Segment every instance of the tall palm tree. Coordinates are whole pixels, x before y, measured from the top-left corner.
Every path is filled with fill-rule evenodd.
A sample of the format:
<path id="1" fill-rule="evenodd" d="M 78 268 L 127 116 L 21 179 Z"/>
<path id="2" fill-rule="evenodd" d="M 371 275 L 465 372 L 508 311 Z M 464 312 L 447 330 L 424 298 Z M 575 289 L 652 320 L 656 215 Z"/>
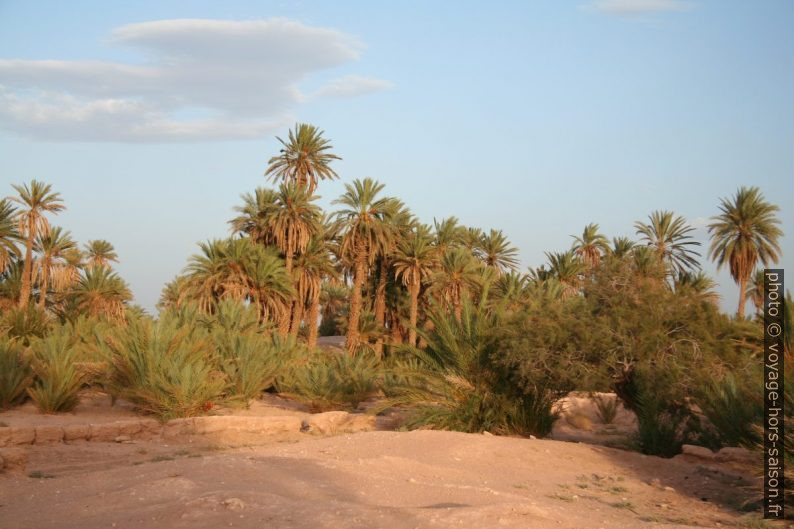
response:
<path id="1" fill-rule="evenodd" d="M 51 186 L 32 179 L 30 184 L 12 186 L 19 195 L 8 198 L 22 207 L 17 213 L 18 230 L 25 238 L 25 254 L 21 289 L 19 303 L 20 308 L 24 309 L 28 306 L 32 285 L 33 263 L 33 243 L 40 234 L 46 235 L 50 231 L 50 226 L 45 214 L 50 213 L 56 214 L 65 209 L 59 193 L 52 191 Z"/>
<path id="2" fill-rule="evenodd" d="M 367 178 L 345 185 L 346 192 L 333 203 L 344 206 L 335 216 L 344 226 L 339 253 L 350 257 L 353 264 L 353 280 L 346 342 L 351 355 L 359 345 L 359 322 L 362 306 L 362 288 L 367 276 L 367 267 L 372 264 L 376 255 L 377 248 L 394 238 L 394 226 L 388 220 L 393 204 L 389 198 L 379 198 L 379 194 L 385 186 L 371 179 Z"/>
<path id="3" fill-rule="evenodd" d="M 438 255 L 443 255 L 450 247 L 458 245 L 462 243 L 466 228 L 460 225 L 457 217 L 451 216 L 439 222 L 434 219 L 434 239 L 433 244 L 438 250 Z"/>
<path id="4" fill-rule="evenodd" d="M 518 267 L 518 251 L 516 247 L 511 246 L 507 238 L 501 230 L 497 230 L 491 229 L 489 233 L 485 234 L 481 237 L 478 245 L 475 249 L 475 256 L 479 258 L 485 265 L 495 271 L 498 275 L 508 270 L 515 271 Z"/>
<path id="5" fill-rule="evenodd" d="M 586 270 L 586 266 L 582 260 L 572 251 L 565 252 L 545 253 L 549 262 L 549 272 L 563 287 L 563 297 L 568 298 L 578 293 L 582 285 L 583 277 Z"/>
<path id="6" fill-rule="evenodd" d="M 635 222 L 636 232 L 647 245 L 654 248 L 660 260 L 666 263 L 671 273 L 676 272 L 683 272 L 698 269 L 699 265 L 696 258 L 701 255 L 691 247 L 701 246 L 699 242 L 695 241 L 690 234 L 694 229 L 686 223 L 685 219 L 669 211 L 654 211 L 649 217 L 649 223 Z"/>
<path id="7" fill-rule="evenodd" d="M 440 297 L 453 312 L 456 318 L 460 321 L 463 300 L 482 284 L 481 265 L 466 248 L 451 248 L 442 256 L 437 270 L 430 278 L 430 291 Z"/>
<path id="8" fill-rule="evenodd" d="M 279 193 L 273 189 L 257 187 L 252 195 L 248 193 L 242 195 L 243 205 L 233 208 L 240 214 L 229 221 L 233 233 L 240 233 L 248 235 L 255 242 L 266 245 L 275 244 L 272 228 L 271 216 L 278 207 Z"/>
<path id="9" fill-rule="evenodd" d="M 39 235 L 36 242 L 36 249 L 41 257 L 37 260 L 39 279 L 39 297 L 38 304 L 39 308 L 43 310 L 45 306 L 46 296 L 50 286 L 51 280 L 55 267 L 59 265 L 61 260 L 68 251 L 78 247 L 68 231 L 64 231 L 61 227 L 52 227 L 48 234 Z"/>
<path id="10" fill-rule="evenodd" d="M 86 268 L 83 275 L 71 291 L 72 296 L 80 312 L 86 314 L 99 317 L 104 317 L 114 321 L 124 321 L 124 313 L 126 304 L 132 299 L 132 295 L 127 285 L 117 274 L 107 267 L 96 266 Z"/>
<path id="11" fill-rule="evenodd" d="M 710 258 L 716 261 L 718 269 L 728 263 L 732 278 L 738 283 L 740 290 L 739 304 L 737 314 L 739 318 L 744 318 L 746 301 L 747 282 L 759 262 L 765 266 L 778 261 L 781 252 L 779 241 L 784 232 L 779 228 L 780 222 L 776 215 L 780 208 L 766 201 L 758 187 L 741 187 L 732 199 L 721 199 L 720 214 L 712 218 L 712 222 L 708 227 L 711 238 Z"/>
<path id="12" fill-rule="evenodd" d="M 12 260 L 20 257 L 20 252 L 17 243 L 21 238 L 19 234 L 15 220 L 15 209 L 5 198 L 0 201 L 0 275 L 4 272 L 6 267 L 10 265 Z"/>
<path id="13" fill-rule="evenodd" d="M 518 309 L 525 300 L 529 281 L 529 277 L 516 271 L 512 271 L 498 277 L 494 282 L 490 291 L 496 300 L 507 302 L 507 306 L 512 309 Z"/>
<path id="14" fill-rule="evenodd" d="M 323 137 L 323 131 L 312 125 L 301 123 L 295 125 L 294 130 L 290 130 L 287 141 L 277 138 L 283 147 L 278 155 L 271 158 L 265 174 L 275 181 L 281 179 L 285 182 L 293 182 L 299 186 L 307 189 L 309 195 L 313 194 L 319 180 L 339 178 L 336 172 L 330 167 L 330 163 L 341 158 L 331 152 L 332 146 L 329 141 Z"/>
<path id="15" fill-rule="evenodd" d="M 313 202 L 317 199 L 304 188 L 294 183 L 281 184 L 276 195 L 275 206 L 269 217 L 270 230 L 275 243 L 285 257 L 285 265 L 287 273 L 291 274 L 295 255 L 304 251 L 312 238 L 320 231 L 321 209 Z M 279 334 L 286 337 L 290 329 L 291 317 L 291 311 L 287 311 L 279 325 Z"/>
<path id="16" fill-rule="evenodd" d="M 747 295 L 759 313 L 763 310 L 763 306 L 766 292 L 764 269 L 758 269 L 752 276 L 750 280 L 750 284 L 747 290 Z"/>
<path id="17" fill-rule="evenodd" d="M 436 261 L 436 252 L 427 234 L 421 231 L 417 231 L 411 236 L 401 241 L 395 253 L 393 265 L 395 276 L 409 289 L 410 299 L 410 308 L 409 317 L 410 321 L 409 336 L 409 345 L 416 346 L 419 297 L 422 283 L 429 278 Z"/>
<path id="18" fill-rule="evenodd" d="M 336 272 L 329 242 L 325 235 L 321 233 L 312 238 L 305 250 L 296 258 L 293 273 L 293 280 L 296 292 L 295 309 L 292 322 L 291 334 L 297 336 L 303 316 L 304 309 L 308 304 L 309 310 L 306 320 L 308 329 L 307 345 L 311 350 L 316 346 L 318 332 L 320 301 L 324 279 L 336 277 Z"/>
<path id="19" fill-rule="evenodd" d="M 110 267 L 111 262 L 118 263 L 118 256 L 112 244 L 105 240 L 100 239 L 88 241 L 84 246 L 84 254 L 86 261 L 86 265 L 90 267 Z"/>
<path id="20" fill-rule="evenodd" d="M 614 237 L 612 241 L 612 247 L 610 250 L 610 254 L 616 258 L 621 259 L 630 255 L 632 250 L 635 246 L 635 242 L 627 237 Z"/>
<path id="21" fill-rule="evenodd" d="M 606 237 L 599 233 L 599 225 L 595 223 L 591 223 L 585 227 L 581 236 L 571 235 L 574 239 L 573 249 L 575 254 L 579 256 L 590 269 L 597 267 L 601 260 L 602 256 L 610 251 L 609 243 Z"/>
<path id="22" fill-rule="evenodd" d="M 675 291 L 679 293 L 687 293 L 709 302 L 715 305 L 719 302 L 719 296 L 716 291 L 717 284 L 712 278 L 702 271 L 696 272 L 680 272 L 676 278 L 674 284 Z"/>

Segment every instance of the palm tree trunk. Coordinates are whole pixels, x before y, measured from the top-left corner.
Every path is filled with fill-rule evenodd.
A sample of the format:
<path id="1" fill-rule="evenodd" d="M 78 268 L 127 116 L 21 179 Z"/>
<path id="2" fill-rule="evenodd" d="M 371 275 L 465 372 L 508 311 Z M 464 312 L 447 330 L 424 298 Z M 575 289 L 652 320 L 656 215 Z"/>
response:
<path id="1" fill-rule="evenodd" d="M 418 301 L 420 286 L 420 282 L 415 280 L 411 285 L 410 292 L 411 301 L 410 310 L 410 324 L 411 326 L 409 330 L 409 343 L 412 347 L 416 345 L 416 338 L 417 334 L 416 329 L 418 317 Z"/>
<path id="2" fill-rule="evenodd" d="M 744 319 L 745 315 L 746 295 L 747 281 L 747 277 L 741 277 L 740 282 L 739 304 L 738 306 L 737 315 L 739 319 Z"/>
<path id="3" fill-rule="evenodd" d="M 386 291 L 388 268 L 388 264 L 386 258 L 382 257 L 380 261 L 380 266 L 378 282 L 376 288 L 374 306 L 375 321 L 380 328 L 384 327 L 385 323 L 386 299 Z M 383 337 L 381 334 L 378 338 L 374 348 L 376 354 L 380 357 L 383 350 Z"/>
<path id="4" fill-rule="evenodd" d="M 402 344 L 403 336 L 401 331 L 400 324 L 399 314 L 396 306 L 390 317 L 391 333 L 391 344 L 393 345 Z"/>
<path id="5" fill-rule="evenodd" d="M 308 348 L 312 349 L 316 348 L 319 326 L 318 318 L 319 320 L 320 302 L 320 289 L 316 289 L 311 301 L 307 325 L 309 330 L 308 339 Z"/>
<path id="6" fill-rule="evenodd" d="M 361 310 L 362 298 L 361 292 L 366 273 L 365 267 L 366 263 L 366 256 L 363 252 L 359 252 L 356 258 L 355 269 L 351 296 L 349 317 L 346 342 L 349 353 L 352 354 L 358 345 L 359 337 L 359 322 Z"/>
<path id="7" fill-rule="evenodd" d="M 48 287 L 49 279 L 49 263 L 42 259 L 41 268 L 41 274 L 40 289 L 38 305 L 41 310 L 44 310 L 45 306 L 46 295 Z"/>
<path id="8" fill-rule="evenodd" d="M 31 217 L 28 221 L 28 236 L 26 242 L 26 248 L 25 259 L 23 268 L 22 283 L 20 292 L 19 307 L 23 309 L 27 308 L 29 300 L 32 284 L 32 260 L 33 240 L 34 236 L 33 229 L 33 221 Z"/>
<path id="9" fill-rule="evenodd" d="M 292 305 L 290 305 L 280 319 L 278 327 L 278 332 L 281 337 L 286 337 L 289 333 L 292 314 Z M 288 275 L 291 279 L 292 277 L 291 273 L 293 260 L 293 252 L 289 249 L 285 251 L 285 266 Z M 290 242 L 288 241 L 286 246 L 290 249 Z"/>
<path id="10" fill-rule="evenodd" d="M 294 307 L 293 311 L 292 326 L 290 332 L 293 336 L 297 337 L 299 332 L 300 326 L 302 322 L 303 318 L 304 310 L 304 305 L 303 300 L 299 300 L 294 301 L 293 307 Z"/>

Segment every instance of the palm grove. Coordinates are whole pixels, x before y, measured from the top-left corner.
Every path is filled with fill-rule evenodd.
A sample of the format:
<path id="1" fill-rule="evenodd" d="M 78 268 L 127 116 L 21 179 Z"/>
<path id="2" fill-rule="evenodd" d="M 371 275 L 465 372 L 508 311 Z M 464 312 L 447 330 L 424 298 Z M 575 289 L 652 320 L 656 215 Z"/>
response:
<path id="1" fill-rule="evenodd" d="M 75 403 L 74 392 L 91 383 L 163 417 L 204 413 L 216 405 L 253 398 L 263 391 L 277 391 L 308 402 L 315 409 L 353 406 L 377 396 L 376 411 L 397 406 L 411 410 L 406 425 L 504 433 L 546 435 L 554 419 L 553 402 L 570 390 L 613 390 L 639 417 L 638 449 L 671 456 L 685 442 L 756 445 L 760 412 L 761 327 L 758 318 L 745 318 L 745 299 L 761 308 L 764 286 L 760 268 L 779 262 L 782 235 L 777 206 L 768 202 L 757 187 L 743 188 L 722 201 L 708 228 L 711 240 L 707 256 L 728 269 L 739 287 L 740 301 L 735 318 L 718 312 L 714 281 L 699 269 L 699 245 L 685 219 L 669 211 L 656 211 L 635 224 L 636 238 L 606 238 L 595 224 L 587 225 L 568 251 L 547 253 L 547 264 L 519 272 L 517 252 L 502 231 L 462 226 L 454 216 L 425 225 L 398 198 L 387 195 L 383 184 L 368 178 L 347 183 L 332 212 L 324 212 L 315 202 L 321 181 L 338 178 L 332 145 L 315 126 L 300 123 L 282 141 L 281 151 L 270 160 L 265 175 L 276 184 L 244 195 L 229 223 L 231 237 L 201 243 L 183 271 L 162 292 L 157 320 L 131 305 L 131 291 L 111 267 L 118 256 L 107 241 L 90 241 L 82 247 L 50 220 L 66 207 L 58 194 L 40 181 L 14 187 L 16 193 L 0 203 L 0 294 L 3 365 L 1 405 L 8 406 L 30 397 L 44 408 L 62 410 Z M 346 355 L 317 349 L 318 335 L 345 334 Z M 69 399 L 46 378 L 73 375 Z M 75 361 L 71 366 L 52 367 L 65 355 Z"/>

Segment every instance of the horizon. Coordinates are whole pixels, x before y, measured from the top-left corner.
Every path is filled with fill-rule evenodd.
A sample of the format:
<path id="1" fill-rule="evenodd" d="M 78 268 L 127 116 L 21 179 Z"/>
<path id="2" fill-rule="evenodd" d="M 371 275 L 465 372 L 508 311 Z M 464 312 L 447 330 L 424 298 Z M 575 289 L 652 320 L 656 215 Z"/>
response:
<path id="1" fill-rule="evenodd" d="M 93 1 L 74 5 L 10 2 L 0 5 L 0 169 L 5 197 L 13 192 L 10 186 L 38 179 L 62 194 L 67 210 L 49 220 L 70 231 L 81 244 L 90 239 L 108 239 L 119 253 L 118 273 L 130 284 L 136 302 L 152 313 L 163 285 L 181 271 L 200 241 L 230 235 L 227 224 L 242 194 L 269 184 L 263 175 L 268 159 L 278 152 L 278 142 L 297 121 L 318 125 L 343 159 L 333 165 L 341 179 L 319 184 L 320 205 L 327 209 L 351 180 L 369 176 L 385 184 L 385 194 L 401 198 L 423 223 L 456 215 L 464 225 L 503 230 L 520 254 L 522 271 L 545 263 L 544 252 L 567 250 L 585 225 L 595 221 L 607 237 L 635 236 L 633 224 L 656 210 L 673 210 L 695 227 L 703 269 L 718 281 L 722 311 L 734 313 L 739 290 L 724 267 L 718 274 L 709 259 L 706 225 L 722 199 L 732 196 L 740 186 L 756 186 L 780 209 L 781 228 L 794 225 L 788 205 L 794 197 L 790 168 L 794 165 L 794 37 L 787 30 L 794 19 L 794 5 L 782 1 L 763 4 L 629 0 L 601 0 L 527 7 L 514 2 L 447 12 L 440 6 L 413 5 L 421 17 L 406 8 L 385 13 L 364 3 L 341 6 L 197 2 L 189 7 L 146 3 L 101 9 Z M 794 247 L 791 235 L 782 237 L 782 259 L 775 267 L 787 269 Z M 41 6 L 49 6 L 52 16 L 42 21 Z"/>

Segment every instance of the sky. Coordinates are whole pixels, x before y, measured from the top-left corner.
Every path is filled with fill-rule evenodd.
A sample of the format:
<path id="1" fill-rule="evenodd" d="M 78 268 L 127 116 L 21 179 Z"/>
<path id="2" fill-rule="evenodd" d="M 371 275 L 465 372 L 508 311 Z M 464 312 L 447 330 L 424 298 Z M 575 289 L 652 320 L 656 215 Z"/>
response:
<path id="1" fill-rule="evenodd" d="M 709 218 L 718 213 L 719 199 L 732 196 L 740 186 L 757 186 L 780 210 L 783 231 L 794 229 L 794 1 L 587 0 L 534 2 L 353 2 L 215 1 L 59 2 L 0 0 L 0 197 L 13 192 L 10 184 L 42 179 L 61 193 L 68 209 L 52 220 L 81 241 L 102 238 L 113 242 L 121 259 L 116 269 L 130 283 L 136 302 L 153 311 L 163 285 L 181 271 L 200 241 L 229 235 L 228 222 L 243 193 L 268 184 L 263 172 L 291 125 L 307 121 L 323 129 L 342 159 L 334 165 L 341 179 L 319 185 L 320 204 L 327 208 L 351 180 L 368 176 L 386 184 L 385 193 L 399 197 L 425 222 L 454 215 L 465 225 L 502 229 L 520 251 L 522 267 L 542 265 L 545 251 L 565 251 L 587 223 L 596 222 L 606 236 L 635 236 L 634 224 L 656 210 L 673 210 L 695 226 L 704 269 L 718 279 L 723 310 L 734 312 L 739 291 L 725 270 L 717 272 L 706 256 Z M 793 269 L 794 233 L 783 237 L 781 268 Z"/>

